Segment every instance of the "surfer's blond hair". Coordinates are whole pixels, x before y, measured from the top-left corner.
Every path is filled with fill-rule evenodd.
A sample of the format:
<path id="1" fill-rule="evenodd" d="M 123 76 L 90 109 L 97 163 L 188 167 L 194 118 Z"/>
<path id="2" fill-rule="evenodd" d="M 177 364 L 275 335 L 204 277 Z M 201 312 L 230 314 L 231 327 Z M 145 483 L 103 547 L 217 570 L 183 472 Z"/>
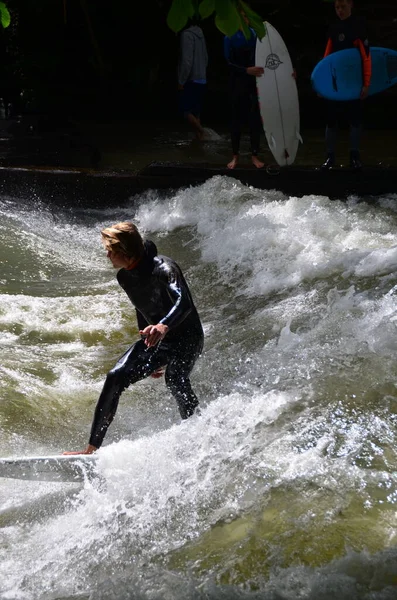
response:
<path id="1" fill-rule="evenodd" d="M 131 222 L 121 222 L 101 230 L 102 242 L 106 250 L 123 254 L 128 257 L 132 258 L 136 260 L 141 258 L 144 252 L 144 246 L 142 238 L 136 226 Z"/>

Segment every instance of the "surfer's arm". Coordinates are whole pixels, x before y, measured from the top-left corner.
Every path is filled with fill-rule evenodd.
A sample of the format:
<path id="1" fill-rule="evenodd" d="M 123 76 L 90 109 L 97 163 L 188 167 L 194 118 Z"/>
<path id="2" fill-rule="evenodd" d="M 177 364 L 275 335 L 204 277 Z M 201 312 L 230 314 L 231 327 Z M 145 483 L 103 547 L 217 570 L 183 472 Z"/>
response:
<path id="1" fill-rule="evenodd" d="M 141 312 L 136 309 L 136 313 L 138 328 L 140 331 L 145 329 L 149 324 L 142 314 Z"/>
<path id="2" fill-rule="evenodd" d="M 355 47 L 359 49 L 362 61 L 363 73 L 363 86 L 367 89 L 370 85 L 371 78 L 372 72 L 372 64 L 370 52 L 369 47 L 365 45 L 361 39 L 357 39 L 354 43 Z"/>
<path id="3" fill-rule="evenodd" d="M 246 67 L 240 66 L 232 62 L 231 61 L 231 56 L 232 44 L 230 38 L 227 36 L 225 36 L 224 41 L 224 56 L 227 62 L 229 69 L 234 73 L 246 73 L 247 71 Z"/>
<path id="4" fill-rule="evenodd" d="M 163 269 L 160 275 L 160 277 L 165 284 L 167 293 L 173 304 L 173 305 L 167 314 L 160 320 L 159 324 L 165 325 L 169 329 L 173 329 L 183 322 L 186 317 L 191 313 L 193 307 L 191 298 L 186 285 L 183 281 L 182 277 L 176 268 L 163 264 Z"/>

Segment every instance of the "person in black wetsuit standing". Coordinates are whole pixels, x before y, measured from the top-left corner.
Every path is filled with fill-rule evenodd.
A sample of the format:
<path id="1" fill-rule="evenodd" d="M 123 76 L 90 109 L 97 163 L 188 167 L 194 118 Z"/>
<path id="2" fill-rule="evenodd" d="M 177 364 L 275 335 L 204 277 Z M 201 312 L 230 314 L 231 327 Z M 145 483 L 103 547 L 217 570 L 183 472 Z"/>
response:
<path id="1" fill-rule="evenodd" d="M 260 137 L 263 132 L 263 127 L 259 109 L 258 97 L 256 85 L 256 77 L 264 76 L 264 68 L 255 65 L 255 56 L 257 35 L 250 26 L 250 38 L 246 39 L 243 32 L 240 28 L 232 37 L 224 36 L 224 55 L 229 68 L 230 77 L 231 119 L 231 139 L 233 156 L 227 167 L 231 169 L 236 168 L 239 160 L 240 142 L 243 125 L 248 121 L 250 135 L 251 153 L 252 164 L 257 168 L 261 168 L 265 165 L 259 158 Z M 250 20 L 241 9 L 241 15 L 248 26 Z"/>
<path id="2" fill-rule="evenodd" d="M 328 38 L 324 58 L 333 52 L 351 48 L 357 48 L 361 55 L 363 76 L 363 85 L 359 99 L 343 102 L 327 100 L 327 110 L 326 141 L 327 155 L 326 160 L 321 167 L 322 170 L 330 170 L 335 164 L 335 152 L 337 133 L 337 126 L 339 117 L 344 114 L 350 123 L 350 166 L 356 170 L 362 167 L 359 150 L 362 121 L 362 101 L 367 97 L 371 78 L 371 61 L 366 22 L 364 18 L 352 14 L 353 0 L 335 0 L 335 9 L 338 20 L 329 27 Z"/>
<path id="3" fill-rule="evenodd" d="M 67 452 L 63 454 L 90 454 L 100 447 L 116 412 L 121 393 L 130 385 L 149 376 L 160 377 L 164 371 L 166 385 L 176 399 L 181 417 L 185 419 L 193 415 L 199 404 L 190 382 L 190 375 L 195 363 L 203 348 L 203 331 L 200 319 L 187 284 L 179 266 L 170 258 L 157 254 L 157 249 L 154 243 L 148 240 L 144 242 L 135 225 L 129 222 L 123 222 L 102 230 L 102 238 L 108 256 L 114 267 L 120 269 L 117 274 L 118 283 L 124 289 L 136 310 L 138 326 L 141 337 L 119 360 L 115 366 L 108 374 L 96 407 L 88 445 L 83 451 Z"/>

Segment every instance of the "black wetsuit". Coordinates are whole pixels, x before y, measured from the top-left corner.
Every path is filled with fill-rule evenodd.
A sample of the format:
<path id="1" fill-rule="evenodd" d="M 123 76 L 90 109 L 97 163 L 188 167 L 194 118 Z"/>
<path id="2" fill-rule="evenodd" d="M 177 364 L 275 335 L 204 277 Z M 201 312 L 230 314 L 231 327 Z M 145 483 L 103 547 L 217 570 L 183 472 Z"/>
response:
<path id="1" fill-rule="evenodd" d="M 230 75 L 231 117 L 231 132 L 232 150 L 234 155 L 239 155 L 241 133 L 243 125 L 248 122 L 252 155 L 256 156 L 259 152 L 260 136 L 263 130 L 259 107 L 255 76 L 247 74 L 246 69 L 255 65 L 255 50 L 257 37 L 253 29 L 250 29 L 251 37 L 247 40 L 242 31 L 236 32 L 233 36 L 224 38 L 224 55 L 228 63 Z"/>
<path id="2" fill-rule="evenodd" d="M 324 57 L 338 51 L 356 47 L 359 51 L 361 55 L 363 67 L 363 85 L 369 87 L 371 76 L 371 64 L 366 21 L 363 17 L 352 15 L 344 20 L 339 19 L 333 23 L 329 27 L 327 44 Z M 353 151 L 358 151 L 362 121 L 362 99 L 343 102 L 331 101 L 327 101 L 327 129 L 326 133 L 327 145 L 327 149 L 329 153 L 334 153 L 336 140 L 336 130 L 340 116 L 346 117 L 351 127 L 350 140 L 350 149 Z"/>
<path id="3" fill-rule="evenodd" d="M 160 367 L 166 366 L 165 375 L 165 383 L 175 398 L 182 418 L 187 418 L 193 414 L 198 405 L 198 400 L 191 387 L 189 376 L 197 359 L 203 349 L 203 331 L 199 316 L 195 307 L 187 284 L 179 267 L 172 259 L 157 254 L 156 246 L 151 241 L 145 241 L 145 255 L 133 270 L 120 269 L 117 274 L 118 282 L 125 291 L 136 309 L 138 324 L 140 331 L 149 325 L 164 324 L 168 326 L 169 330 L 163 340 L 155 346 L 148 348 L 142 339 L 135 343 L 119 360 L 115 366 L 108 374 L 96 407 L 89 443 L 97 448 L 101 446 L 107 430 L 115 415 L 121 393 L 130 385 L 150 375 Z"/>

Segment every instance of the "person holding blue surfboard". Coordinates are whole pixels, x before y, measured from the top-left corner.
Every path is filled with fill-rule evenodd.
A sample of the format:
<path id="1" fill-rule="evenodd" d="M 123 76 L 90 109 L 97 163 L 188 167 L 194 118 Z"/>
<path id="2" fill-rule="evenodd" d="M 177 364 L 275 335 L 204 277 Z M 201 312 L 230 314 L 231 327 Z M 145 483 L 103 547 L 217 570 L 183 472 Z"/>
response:
<path id="1" fill-rule="evenodd" d="M 363 79 L 363 85 L 359 99 L 339 102 L 337 101 L 327 100 L 326 146 L 327 152 L 327 157 L 321 168 L 325 170 L 331 169 L 335 164 L 335 156 L 338 120 L 342 116 L 347 117 L 350 125 L 350 166 L 355 169 L 362 168 L 359 149 L 362 125 L 362 101 L 367 97 L 371 79 L 371 73 L 372 69 L 366 22 L 364 18 L 352 14 L 353 0 L 335 0 L 335 10 L 338 20 L 329 27 L 328 38 L 324 57 L 334 52 L 351 48 L 357 48 L 361 56 Z"/>

